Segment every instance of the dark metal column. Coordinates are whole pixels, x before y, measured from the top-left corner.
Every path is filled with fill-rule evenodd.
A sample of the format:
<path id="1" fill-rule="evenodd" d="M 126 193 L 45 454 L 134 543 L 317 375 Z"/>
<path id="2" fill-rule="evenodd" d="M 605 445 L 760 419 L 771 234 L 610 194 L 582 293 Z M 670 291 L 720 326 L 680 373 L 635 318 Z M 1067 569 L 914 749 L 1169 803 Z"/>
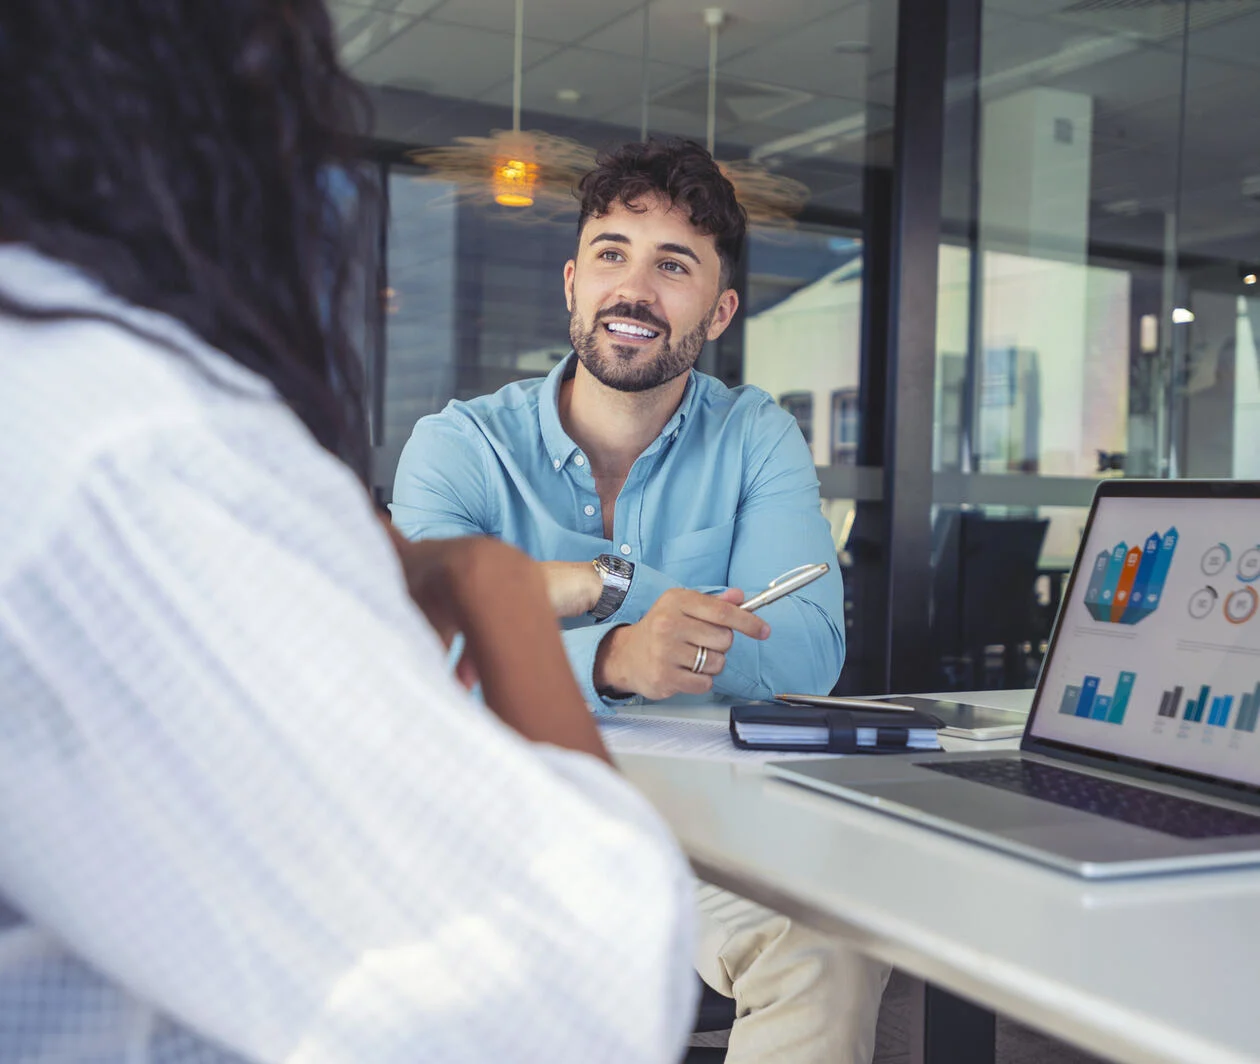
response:
<path id="1" fill-rule="evenodd" d="M 863 265 L 857 466 L 882 468 L 885 458 L 885 428 L 895 414 L 889 402 L 888 375 L 893 176 L 892 137 L 887 124 L 887 112 L 874 101 L 882 99 L 880 78 L 887 76 L 876 59 L 868 67 L 863 179 L 862 240 Z M 852 608 L 847 660 L 837 692 L 851 694 L 886 693 L 892 690 L 889 685 L 889 613 L 887 589 L 890 554 L 885 488 L 881 483 L 881 500 L 858 500 L 846 547 L 852 562 L 844 577 Z M 868 33 L 870 56 L 895 55 L 898 26 L 895 4 L 870 4 Z"/>
<path id="2" fill-rule="evenodd" d="M 931 688 L 934 676 L 930 637 L 932 463 L 938 262 L 941 233 L 942 162 L 948 8 L 941 0 L 899 0 L 894 145 L 891 204 L 891 242 L 888 266 L 888 310 L 884 450 L 883 458 L 889 551 L 886 586 L 888 679 L 891 690 L 911 691 Z"/>

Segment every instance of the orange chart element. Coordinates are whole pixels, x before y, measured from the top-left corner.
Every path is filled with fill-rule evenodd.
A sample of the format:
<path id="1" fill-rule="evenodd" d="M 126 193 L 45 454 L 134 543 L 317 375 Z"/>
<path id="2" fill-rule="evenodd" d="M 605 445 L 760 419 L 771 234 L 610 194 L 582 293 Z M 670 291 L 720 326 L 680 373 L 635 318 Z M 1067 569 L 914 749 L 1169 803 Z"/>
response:
<path id="1" fill-rule="evenodd" d="M 1143 554 L 1143 546 L 1134 546 L 1126 554 L 1118 585 L 1113 598 L 1109 617 L 1110 623 L 1119 623 L 1125 611 L 1136 578 Z"/>
<path id="2" fill-rule="evenodd" d="M 1223 610 L 1226 619 L 1233 624 L 1242 624 L 1250 620 L 1255 614 L 1260 603 L 1260 596 L 1251 586 L 1236 589 L 1226 598 Z"/>

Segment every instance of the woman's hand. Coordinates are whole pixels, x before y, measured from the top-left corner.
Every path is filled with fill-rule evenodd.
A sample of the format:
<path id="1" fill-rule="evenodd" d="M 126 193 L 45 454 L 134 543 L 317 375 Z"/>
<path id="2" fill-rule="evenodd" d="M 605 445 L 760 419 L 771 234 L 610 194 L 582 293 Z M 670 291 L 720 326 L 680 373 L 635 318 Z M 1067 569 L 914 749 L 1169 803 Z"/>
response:
<path id="1" fill-rule="evenodd" d="M 449 648 L 456 632 L 462 633 L 466 644 L 455 675 L 468 686 L 480 682 L 486 706 L 525 738 L 577 750 L 608 760 L 608 755 L 567 661 L 541 567 L 521 552 L 489 536 L 410 542 L 383 518 L 400 559 L 412 598 Z"/>

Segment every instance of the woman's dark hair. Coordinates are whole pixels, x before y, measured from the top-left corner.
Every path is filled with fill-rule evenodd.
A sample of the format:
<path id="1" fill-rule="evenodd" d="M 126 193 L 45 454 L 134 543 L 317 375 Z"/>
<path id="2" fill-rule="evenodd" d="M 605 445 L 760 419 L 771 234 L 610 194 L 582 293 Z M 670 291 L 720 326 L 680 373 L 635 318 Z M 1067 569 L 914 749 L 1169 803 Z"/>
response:
<path id="1" fill-rule="evenodd" d="M 652 138 L 643 143 L 631 143 L 598 155 L 595 168 L 580 180 L 581 210 L 578 226 L 579 235 L 588 218 L 603 216 L 616 202 L 630 208 L 645 195 L 660 194 L 673 204 L 688 209 L 690 223 L 703 233 L 714 236 L 722 268 L 721 285 L 727 287 L 743 253 L 747 218 L 733 187 L 708 152 L 696 142 L 679 138 Z"/>
<path id="2" fill-rule="evenodd" d="M 337 62 L 332 25 L 323 0 L 2 0 L 0 18 L 0 239 L 20 242 L 83 270 L 125 301 L 170 315 L 241 364 L 268 378 L 320 443 L 365 475 L 368 455 L 360 362 L 347 325 L 347 303 L 362 233 L 357 220 L 371 193 L 355 169 L 353 135 L 367 118 L 365 99 Z M 5 297 L 0 311 L 28 318 L 83 316 L 82 311 L 32 308 Z"/>

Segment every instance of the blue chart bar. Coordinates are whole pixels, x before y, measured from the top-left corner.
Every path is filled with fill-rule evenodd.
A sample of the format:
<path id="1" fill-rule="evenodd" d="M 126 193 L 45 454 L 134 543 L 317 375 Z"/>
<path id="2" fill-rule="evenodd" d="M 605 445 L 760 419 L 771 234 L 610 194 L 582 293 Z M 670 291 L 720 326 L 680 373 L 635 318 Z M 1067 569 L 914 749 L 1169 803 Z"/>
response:
<path id="1" fill-rule="evenodd" d="M 1260 684 L 1257 684 L 1254 690 L 1250 693 L 1242 695 L 1239 711 L 1235 720 L 1234 729 L 1251 732 L 1256 731 L 1257 719 L 1260 714 Z"/>
<path id="2" fill-rule="evenodd" d="M 1090 717 L 1100 681 L 1097 676 L 1086 676 L 1083 683 L 1081 693 L 1076 710 L 1076 716 L 1086 718 Z"/>
<path id="3" fill-rule="evenodd" d="M 1223 727 L 1227 726 L 1228 717 L 1233 701 L 1233 696 L 1220 696 L 1213 699 L 1207 723 L 1213 726 Z"/>
<path id="4" fill-rule="evenodd" d="M 1085 676 L 1081 685 L 1066 685 L 1059 709 L 1060 714 L 1068 715 L 1116 724 L 1122 724 L 1136 677 L 1135 673 L 1126 671 L 1119 674 L 1114 694 L 1099 693 L 1100 678 L 1096 676 Z"/>
<path id="5" fill-rule="evenodd" d="M 1110 723 L 1122 724 L 1128 703 L 1137 674 L 1129 671 L 1122 671 L 1119 676 L 1115 693 L 1108 712 L 1104 718 Z"/>
<path id="6" fill-rule="evenodd" d="M 1187 701 L 1183 719 L 1189 722 L 1202 722 L 1210 693 L 1210 685 L 1202 685 L 1197 699 L 1192 699 Z"/>

